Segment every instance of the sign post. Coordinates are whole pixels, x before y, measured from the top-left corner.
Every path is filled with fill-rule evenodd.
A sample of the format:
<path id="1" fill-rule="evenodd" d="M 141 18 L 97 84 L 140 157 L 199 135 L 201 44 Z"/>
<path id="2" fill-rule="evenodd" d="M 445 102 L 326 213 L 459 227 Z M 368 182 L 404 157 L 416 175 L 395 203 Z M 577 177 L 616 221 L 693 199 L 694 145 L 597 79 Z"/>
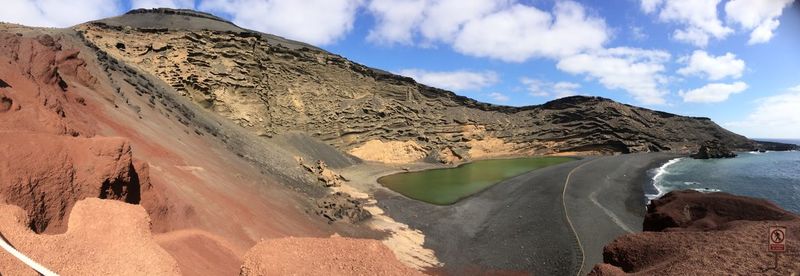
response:
<path id="1" fill-rule="evenodd" d="M 775 257 L 775 269 L 779 268 L 778 267 L 778 263 L 779 253 L 782 253 L 786 251 L 786 227 L 782 226 L 769 226 L 768 247 L 768 252 L 773 252 Z"/>

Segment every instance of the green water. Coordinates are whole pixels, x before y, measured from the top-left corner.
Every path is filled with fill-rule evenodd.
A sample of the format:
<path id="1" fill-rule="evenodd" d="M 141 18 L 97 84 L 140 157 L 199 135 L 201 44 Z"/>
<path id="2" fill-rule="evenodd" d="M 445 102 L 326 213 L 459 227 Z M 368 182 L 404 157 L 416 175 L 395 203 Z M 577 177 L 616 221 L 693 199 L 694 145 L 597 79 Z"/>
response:
<path id="1" fill-rule="evenodd" d="M 379 183 L 388 188 L 410 198 L 438 205 L 449 205 L 502 181 L 529 171 L 545 167 L 575 160 L 569 157 L 537 157 L 535 158 L 499 159 L 478 161 L 453 168 L 437 169 L 415 172 L 401 173 L 382 177 L 378 179 Z"/>

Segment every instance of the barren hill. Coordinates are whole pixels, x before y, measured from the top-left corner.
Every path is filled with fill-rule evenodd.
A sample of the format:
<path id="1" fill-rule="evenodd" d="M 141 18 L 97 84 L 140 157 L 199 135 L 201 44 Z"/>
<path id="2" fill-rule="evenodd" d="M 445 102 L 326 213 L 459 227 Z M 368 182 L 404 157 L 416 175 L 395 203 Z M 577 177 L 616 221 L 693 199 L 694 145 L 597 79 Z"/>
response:
<path id="1" fill-rule="evenodd" d="M 753 148 L 754 144 L 745 137 L 729 132 L 706 118 L 685 117 L 622 104 L 603 98 L 578 96 L 560 99 L 539 106 L 511 107 L 481 103 L 446 91 L 418 84 L 414 80 L 357 64 L 342 57 L 308 45 L 239 28 L 224 20 L 193 11 L 159 9 L 155 10 L 135 10 L 121 16 L 80 25 L 75 28 L 83 39 L 111 63 L 125 63 L 154 76 L 170 86 L 164 90 L 186 97 L 196 104 L 230 119 L 258 135 L 270 137 L 293 130 L 301 130 L 339 149 L 368 160 L 395 162 L 409 162 L 424 158 L 449 162 L 503 155 L 523 155 L 581 151 L 606 153 L 619 152 L 675 151 L 687 152 L 706 140 L 717 140 L 736 148 Z M 376 152 L 391 152 L 398 156 L 388 156 Z"/>

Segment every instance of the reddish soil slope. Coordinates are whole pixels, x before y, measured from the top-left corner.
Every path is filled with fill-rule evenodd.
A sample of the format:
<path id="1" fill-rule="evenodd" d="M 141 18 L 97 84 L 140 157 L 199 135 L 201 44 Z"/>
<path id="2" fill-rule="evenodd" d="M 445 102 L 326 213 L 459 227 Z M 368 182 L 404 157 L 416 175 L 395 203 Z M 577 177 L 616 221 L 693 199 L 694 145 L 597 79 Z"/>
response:
<path id="1" fill-rule="evenodd" d="M 222 141 L 235 134 L 222 133 L 223 137 L 207 136 L 163 106 L 152 104 L 153 98 L 139 93 L 123 80 L 123 76 L 99 65 L 95 52 L 80 41 L 72 30 L 40 29 L 0 24 L 0 102 L 0 195 L 0 202 L 20 206 L 30 219 L 29 228 L 37 232 L 60 233 L 66 230 L 66 217 L 75 202 L 85 198 L 115 199 L 144 207 L 152 220 L 152 230 L 161 233 L 192 228 L 192 235 L 162 240 L 162 245 L 185 267 L 202 268 L 210 262 L 227 263 L 227 271 L 233 271 L 232 264 L 260 239 L 288 236 L 328 236 L 335 231 L 353 232 L 354 227 L 338 224 L 330 225 L 323 219 L 308 213 L 309 199 L 291 189 L 248 161 L 245 154 L 233 153 Z M 198 257 L 190 248 L 218 248 L 221 243 L 225 250 Z M 65 257 L 68 251 L 53 250 L 49 255 Z M 69 258 L 84 258 L 80 255 L 93 246 L 75 252 Z M 224 118 L 219 118 L 212 124 L 225 126 Z M 10 239 L 16 239 L 15 234 L 3 232 Z M 181 105 L 181 110 L 195 108 L 190 105 Z M 199 112 L 196 116 L 216 117 Z"/>
<path id="2" fill-rule="evenodd" d="M 417 275 L 423 275 L 418 271 L 414 270 L 399 262 L 391 251 L 381 241 L 335 237 L 329 238 L 291 238 L 286 238 L 265 240 L 260 242 L 245 255 L 240 275 L 396 275 L 400 276 Z"/>
<path id="3" fill-rule="evenodd" d="M 28 227 L 29 218 L 25 211 L 16 206 L 0 204 L 0 231 L 12 246 L 46 267 L 62 275 L 179 275 L 180 271 L 174 259 L 154 241 L 149 228 L 150 220 L 142 207 L 115 201 L 92 198 L 78 201 L 72 209 L 69 220 L 69 226 L 65 233 L 53 235 L 40 235 L 31 231 Z M 34 271 L 9 254 L 2 252 L 0 256 L 0 268 L 4 275 L 37 275 Z"/>

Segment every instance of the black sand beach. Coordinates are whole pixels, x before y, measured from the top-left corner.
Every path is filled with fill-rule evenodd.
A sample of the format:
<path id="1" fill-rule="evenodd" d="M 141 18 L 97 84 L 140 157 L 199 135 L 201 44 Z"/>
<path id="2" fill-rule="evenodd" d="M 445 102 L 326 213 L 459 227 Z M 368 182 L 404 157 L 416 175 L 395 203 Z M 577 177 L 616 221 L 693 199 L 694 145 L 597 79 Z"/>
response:
<path id="1" fill-rule="evenodd" d="M 596 263 L 602 261 L 602 246 L 617 236 L 626 233 L 626 228 L 632 231 L 640 231 L 644 205 L 642 185 L 647 183 L 647 171 L 674 157 L 674 154 L 630 154 L 616 156 L 594 157 L 536 170 L 499 183 L 480 193 L 449 206 L 437 206 L 409 199 L 385 189 L 380 189 L 374 194 L 380 205 L 393 219 L 425 232 L 425 248 L 433 249 L 440 261 L 444 262 L 443 272 L 453 275 L 484 272 L 518 272 L 539 275 L 575 275 L 581 269 L 582 251 L 586 253 L 581 274 L 585 274 Z M 581 247 L 566 218 L 564 211 L 565 206 L 579 238 Z M 564 189 L 565 179 L 573 171 L 569 185 Z M 562 192 L 567 200 L 562 202 Z"/>

